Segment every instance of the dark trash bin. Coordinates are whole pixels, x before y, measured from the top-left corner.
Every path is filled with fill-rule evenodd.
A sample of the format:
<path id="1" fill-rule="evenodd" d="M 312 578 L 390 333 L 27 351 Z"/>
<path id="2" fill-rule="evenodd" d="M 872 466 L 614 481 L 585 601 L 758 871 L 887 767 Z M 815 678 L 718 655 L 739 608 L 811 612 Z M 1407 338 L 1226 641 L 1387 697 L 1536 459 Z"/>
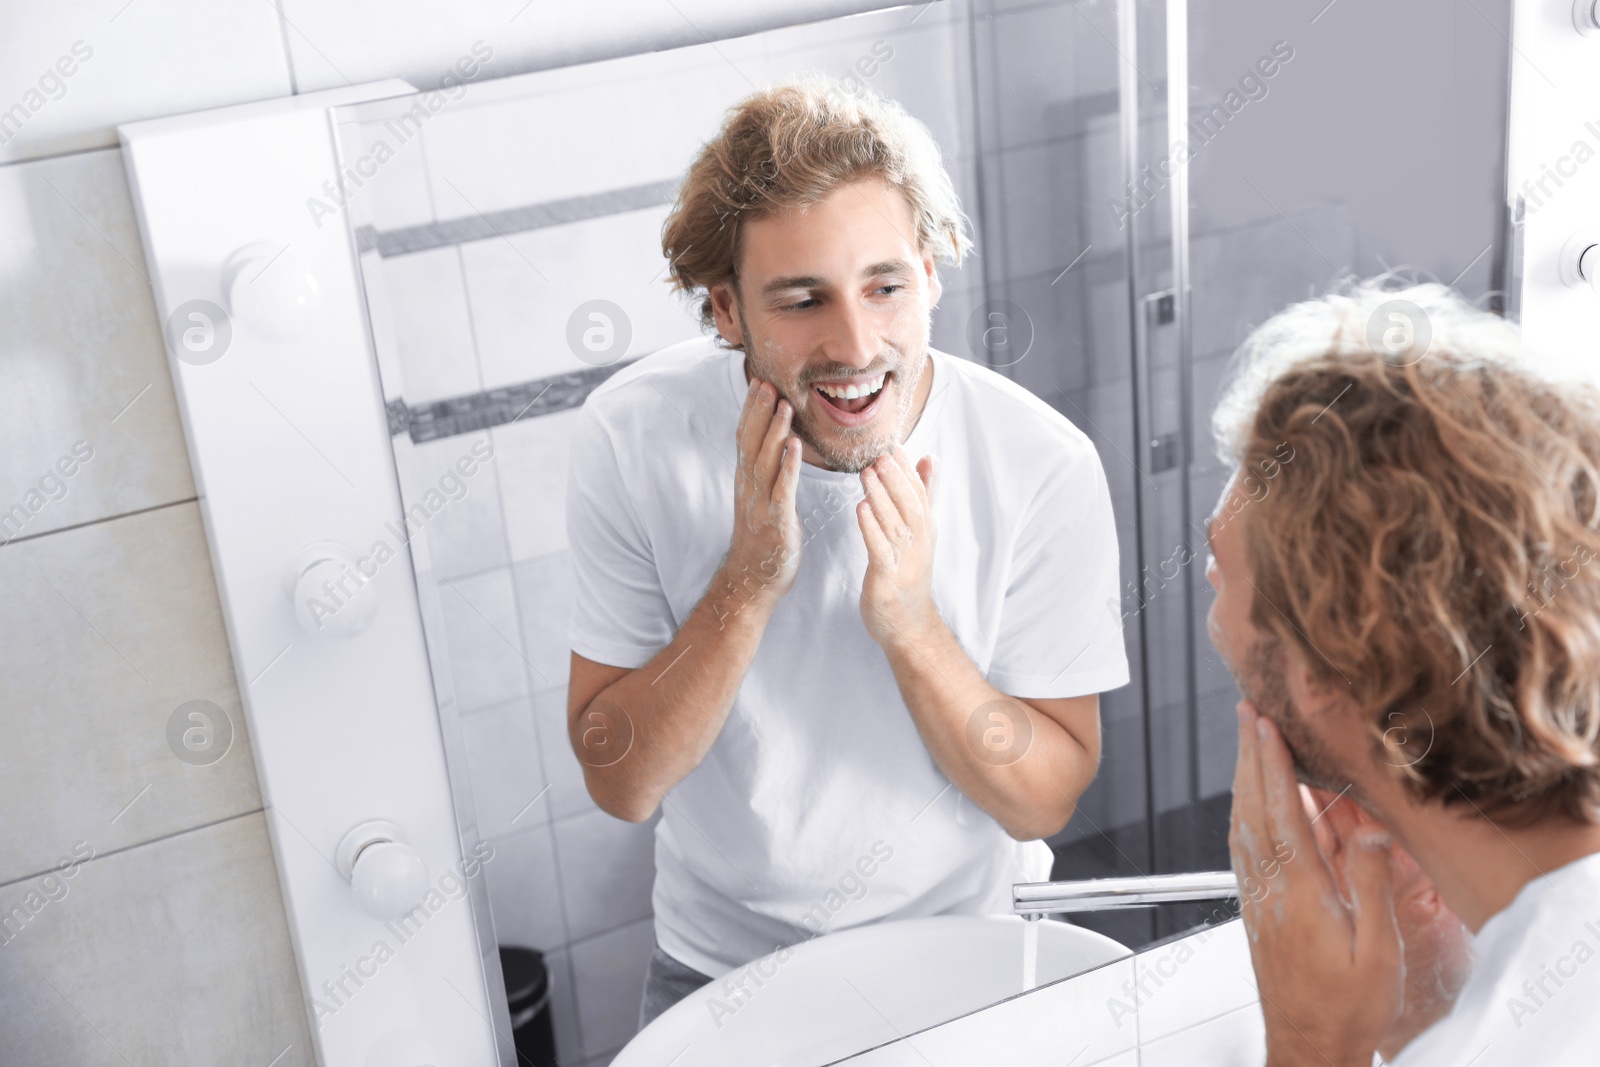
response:
<path id="1" fill-rule="evenodd" d="M 519 1067 L 557 1067 L 550 1003 L 550 986 L 549 975 L 542 953 L 537 950 L 522 947 L 500 946 L 499 950 L 517 1059 Z"/>

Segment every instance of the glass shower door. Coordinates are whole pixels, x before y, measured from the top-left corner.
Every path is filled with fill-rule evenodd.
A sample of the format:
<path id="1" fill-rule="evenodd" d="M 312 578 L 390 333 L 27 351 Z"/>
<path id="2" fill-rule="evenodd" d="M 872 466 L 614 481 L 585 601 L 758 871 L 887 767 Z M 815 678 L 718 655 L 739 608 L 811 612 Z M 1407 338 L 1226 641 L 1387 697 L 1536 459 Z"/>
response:
<path id="1" fill-rule="evenodd" d="M 1214 449 L 1209 421 L 1235 351 L 1255 327 L 1290 305 L 1362 278 L 1441 282 L 1491 309 L 1501 308 L 1506 269 L 1504 163 L 1510 0 L 1464 6 L 1432 1 L 1399 11 L 1379 0 L 1345 0 L 1302 7 L 1261 0 L 1121 0 L 1124 185 L 1113 211 L 1128 229 L 1134 444 L 1124 468 L 1134 468 L 1134 582 L 1123 590 L 1129 650 L 1139 649 L 1148 774 L 1148 870 L 1161 873 L 1226 868 L 1238 691 L 1205 628 L 1213 592 L 1205 577 L 1205 525 L 1231 473 Z M 1170 935 L 1216 910 L 1178 906 L 1151 916 L 1154 935 Z M 1353 69 L 1383 72 L 1377 77 L 1352 76 Z"/>
<path id="2" fill-rule="evenodd" d="M 1201 478 L 1196 429 L 1204 420 L 1193 377 L 1184 154 L 1174 148 L 1185 126 L 1168 115 L 1187 115 L 1185 7 L 1162 0 L 1108 0 L 1023 6 L 978 0 L 973 19 L 974 70 L 986 314 L 990 337 L 1008 341 L 978 355 L 1052 404 L 1093 440 L 1107 475 L 1117 520 L 1122 571 L 1120 602 L 1107 608 L 1124 631 L 1132 684 L 1101 696 L 1104 753 L 1101 770 L 1067 829 L 1052 839 L 1057 880 L 1224 869 L 1233 739 L 1207 732 L 1207 708 L 1232 704 L 1231 679 L 1205 659 L 1203 520 L 1215 491 Z M 1073 918 L 1133 946 L 1203 921 L 1216 907 L 1175 906 Z"/>

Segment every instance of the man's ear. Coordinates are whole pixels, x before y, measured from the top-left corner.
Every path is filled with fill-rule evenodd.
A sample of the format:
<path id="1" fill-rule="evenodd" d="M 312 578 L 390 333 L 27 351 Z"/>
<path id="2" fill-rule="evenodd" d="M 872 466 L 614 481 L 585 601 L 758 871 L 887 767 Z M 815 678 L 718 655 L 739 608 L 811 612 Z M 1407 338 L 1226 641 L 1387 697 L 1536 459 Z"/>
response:
<path id="1" fill-rule="evenodd" d="M 929 308 L 937 307 L 940 298 L 942 294 L 942 284 L 938 275 L 936 263 L 931 254 L 925 254 L 923 258 L 923 268 L 928 279 Z"/>
<path id="2" fill-rule="evenodd" d="M 709 287 L 708 291 L 718 332 L 727 343 L 734 347 L 741 347 L 744 343 L 737 307 L 738 296 L 733 283 L 720 283 Z"/>

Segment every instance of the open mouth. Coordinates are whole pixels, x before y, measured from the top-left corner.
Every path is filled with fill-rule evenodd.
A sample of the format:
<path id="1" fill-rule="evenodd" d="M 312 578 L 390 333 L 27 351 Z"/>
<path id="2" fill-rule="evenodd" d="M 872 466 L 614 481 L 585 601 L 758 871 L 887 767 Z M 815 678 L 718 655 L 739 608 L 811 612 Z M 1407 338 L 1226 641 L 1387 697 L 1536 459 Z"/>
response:
<path id="1" fill-rule="evenodd" d="M 823 407 L 837 422 L 847 426 L 863 424 L 875 417 L 893 372 L 884 372 L 872 378 L 841 380 L 813 384 L 812 390 L 820 399 Z"/>

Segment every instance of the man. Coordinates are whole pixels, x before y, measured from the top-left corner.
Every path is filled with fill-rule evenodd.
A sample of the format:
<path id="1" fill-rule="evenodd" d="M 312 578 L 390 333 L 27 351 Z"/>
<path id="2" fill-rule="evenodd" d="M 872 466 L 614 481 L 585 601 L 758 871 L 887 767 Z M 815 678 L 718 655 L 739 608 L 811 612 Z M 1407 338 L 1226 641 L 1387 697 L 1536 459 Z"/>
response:
<path id="1" fill-rule="evenodd" d="M 1212 637 L 1240 683 L 1239 746 L 1231 843 L 1235 872 L 1267 883 L 1244 908 L 1273 1067 L 1369 1065 L 1377 1048 L 1397 1067 L 1593 1064 L 1600 1054 L 1600 576 L 1591 564 L 1600 552 L 1600 399 L 1589 385 L 1554 381 L 1525 362 L 1514 326 L 1473 309 L 1440 285 L 1395 292 L 1368 288 L 1293 308 L 1259 330 L 1215 418 L 1219 439 L 1237 471 L 1211 524 Z M 1396 848 L 1410 855 L 1440 900 L 1420 910 L 1397 896 Z M 1383 335 L 1397 313 L 1410 321 L 1411 347 L 1396 356 L 1366 338 Z M 1307 812 L 1295 780 L 1317 788 L 1322 812 Z M 1447 911 L 1471 929 L 1471 973 L 1465 980 L 1467 943 Z M 1436 981 L 1431 990 L 1405 972 L 1421 967 Z M 1266 490 L 1242 493 L 1252 475 Z M 1273 865 L 1276 849 L 1296 858 Z"/>
<path id="2" fill-rule="evenodd" d="M 1087 438 L 1042 401 L 993 372 L 930 348 L 930 311 L 940 296 L 937 263 L 958 261 L 968 245 L 962 213 L 928 131 L 893 103 L 818 83 L 762 91 L 739 105 L 692 164 L 662 238 L 675 286 L 698 297 L 703 324 L 718 335 L 657 353 L 618 373 L 589 397 L 573 445 L 567 522 L 577 578 L 569 707 L 573 742 L 594 800 L 613 816 L 639 822 L 662 810 L 656 830 L 655 950 L 646 979 L 640 1025 L 709 979 L 812 936 L 875 921 L 948 913 L 1007 913 L 1012 883 L 1048 878 L 1052 855 L 1040 840 L 1062 829 L 1096 770 L 1100 747 L 1097 694 L 1129 680 L 1121 635 L 1105 605 L 1117 596 L 1117 548 L 1105 475 Z M 750 992 L 729 981 L 710 1007 L 735 1012 Z"/>

